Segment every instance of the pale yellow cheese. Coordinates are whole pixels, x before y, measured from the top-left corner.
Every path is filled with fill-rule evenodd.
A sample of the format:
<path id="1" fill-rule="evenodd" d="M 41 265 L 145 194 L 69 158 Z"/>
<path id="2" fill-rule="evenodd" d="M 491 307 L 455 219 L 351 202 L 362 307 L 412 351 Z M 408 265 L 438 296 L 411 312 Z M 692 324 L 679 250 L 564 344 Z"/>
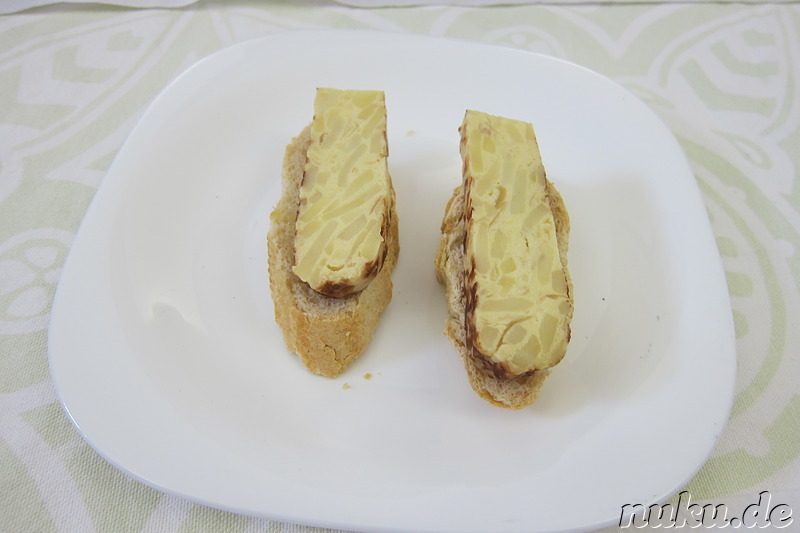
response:
<path id="1" fill-rule="evenodd" d="M 474 352 L 495 364 L 507 376 L 520 375 L 556 365 L 565 354 L 570 335 L 569 324 L 573 312 L 566 274 L 559 252 L 554 218 L 548 202 L 546 178 L 533 128 L 529 123 L 494 116 L 474 111 L 467 111 L 461 129 L 461 150 L 464 161 L 466 218 L 465 275 L 467 293 L 466 331 Z"/>
<path id="2" fill-rule="evenodd" d="M 311 129 L 312 140 L 308 150 L 303 182 L 300 191 L 300 202 L 296 223 L 294 273 L 315 290 L 333 296 L 344 296 L 364 289 L 379 270 L 386 252 L 384 234 L 390 207 L 391 183 L 387 165 L 386 112 L 383 91 L 340 90 L 323 88 L 317 90 Z"/>

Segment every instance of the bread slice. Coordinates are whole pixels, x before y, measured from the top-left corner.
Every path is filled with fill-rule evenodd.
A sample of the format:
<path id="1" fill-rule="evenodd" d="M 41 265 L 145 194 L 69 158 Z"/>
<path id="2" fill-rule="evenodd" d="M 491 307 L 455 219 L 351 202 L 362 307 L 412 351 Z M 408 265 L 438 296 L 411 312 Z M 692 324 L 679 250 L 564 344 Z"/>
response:
<path id="1" fill-rule="evenodd" d="M 465 244 L 467 236 L 467 222 L 464 183 L 455 189 L 447 205 L 441 228 L 442 237 L 435 261 L 437 278 L 445 287 L 448 304 L 449 316 L 446 322 L 445 334 L 452 341 L 463 361 L 472 388 L 482 398 L 495 406 L 513 409 L 522 409 L 535 401 L 550 369 L 545 368 L 510 378 L 476 352 L 469 342 L 466 328 L 468 299 L 465 260 Z M 553 216 L 559 256 L 564 269 L 570 298 L 572 294 L 572 284 L 567 267 L 568 240 L 570 227 L 568 214 L 562 198 L 554 186 L 545 177 L 546 203 Z M 568 315 L 571 320 L 571 307 Z"/>
<path id="2" fill-rule="evenodd" d="M 315 291 L 293 272 L 295 228 L 307 151 L 312 141 L 311 126 L 307 126 L 288 146 L 284 157 L 282 179 L 282 196 L 271 214 L 271 226 L 267 238 L 270 287 L 274 304 L 276 321 L 281 329 L 287 346 L 291 352 L 298 354 L 303 364 L 313 373 L 332 378 L 343 372 L 367 347 L 379 322 L 381 314 L 392 299 L 391 273 L 397 261 L 399 251 L 398 228 L 394 190 L 392 189 L 385 233 L 386 255 L 378 272 L 363 290 L 341 297 L 327 296 Z"/>

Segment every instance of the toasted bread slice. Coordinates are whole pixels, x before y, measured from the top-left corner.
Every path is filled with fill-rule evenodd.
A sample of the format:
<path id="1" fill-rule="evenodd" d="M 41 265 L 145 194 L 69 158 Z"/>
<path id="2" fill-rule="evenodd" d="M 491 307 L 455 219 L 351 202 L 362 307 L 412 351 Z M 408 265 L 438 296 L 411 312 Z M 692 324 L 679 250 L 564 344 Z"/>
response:
<path id="1" fill-rule="evenodd" d="M 333 378 L 343 372 L 367 347 L 379 322 L 381 314 L 392 299 L 391 273 L 396 263 L 399 251 L 398 228 L 394 191 L 390 179 L 386 200 L 385 219 L 380 226 L 381 246 L 384 252 L 366 284 L 357 291 L 349 291 L 344 295 L 330 296 L 315 290 L 295 273 L 295 250 L 296 226 L 301 199 L 300 193 L 307 165 L 309 148 L 313 142 L 312 126 L 308 125 L 288 146 L 284 157 L 282 179 L 282 196 L 271 214 L 271 225 L 267 240 L 270 284 L 276 319 L 290 351 L 298 354 L 303 364 L 313 373 Z"/>
<path id="2" fill-rule="evenodd" d="M 441 228 L 442 235 L 435 263 L 438 280 L 445 285 L 449 311 L 445 332 L 456 347 L 465 365 L 471 386 L 479 396 L 496 406 L 514 409 L 520 409 L 534 402 L 550 368 L 563 357 L 563 352 L 545 356 L 545 364 L 537 367 L 538 353 L 524 354 L 523 360 L 533 364 L 515 368 L 504 359 L 497 360 L 482 346 L 476 349 L 475 337 L 478 329 L 474 322 L 475 307 L 482 294 L 488 294 L 496 303 L 504 291 L 497 287 L 486 287 L 489 291 L 477 291 L 474 254 L 491 243 L 469 243 L 470 239 L 487 238 L 485 229 L 481 235 L 470 235 L 470 228 L 474 226 L 474 217 L 503 220 L 502 213 L 476 215 L 473 203 L 477 201 L 470 188 L 474 186 L 475 172 L 469 161 L 465 161 L 462 185 L 456 188 L 447 206 Z M 537 179 L 541 186 L 541 194 L 530 195 L 531 200 L 538 200 L 537 204 L 528 206 L 521 219 L 526 220 L 527 211 L 546 209 L 552 225 L 552 235 L 547 237 L 547 232 L 525 233 L 519 228 L 502 239 L 528 238 L 535 258 L 541 249 L 547 250 L 544 237 L 552 238 L 557 261 L 548 258 L 548 265 L 557 265 L 557 270 L 563 273 L 563 287 L 555 281 L 556 289 L 564 289 L 553 293 L 553 275 L 522 278 L 523 283 L 540 285 L 532 292 L 536 300 L 544 300 L 544 315 L 539 301 L 530 302 L 530 308 L 522 309 L 522 319 L 511 314 L 490 317 L 501 322 L 493 325 L 496 329 L 507 332 L 523 319 L 556 313 L 557 323 L 566 325 L 563 335 L 569 340 L 569 325 L 572 315 L 572 285 L 567 266 L 569 219 L 563 200 L 553 185 L 546 179 L 538 156 L 530 167 L 532 180 Z M 500 283 L 502 277 L 492 266 L 484 268 L 485 275 L 477 280 L 484 284 Z M 469 142 L 463 137 L 476 133 L 467 126 L 469 112 L 461 129 L 462 143 Z M 522 289 L 511 282 L 508 286 L 510 299 Z M 508 255 L 505 250 L 496 257 L 501 263 Z M 505 220 L 504 228 L 514 228 L 514 221 Z M 535 142 L 535 136 L 530 135 L 525 142 Z M 555 350 L 566 350 L 566 342 L 561 347 L 555 346 Z M 519 343 L 528 348 L 537 343 Z M 467 160 L 471 157 L 461 144 Z M 491 148 L 497 153 L 502 150 L 496 146 Z M 497 117 L 490 117 L 486 120 L 494 121 Z M 538 265 L 541 261 L 536 260 L 531 264 Z M 551 341 L 548 346 L 558 344 Z M 537 221 L 543 222 L 537 214 Z"/>

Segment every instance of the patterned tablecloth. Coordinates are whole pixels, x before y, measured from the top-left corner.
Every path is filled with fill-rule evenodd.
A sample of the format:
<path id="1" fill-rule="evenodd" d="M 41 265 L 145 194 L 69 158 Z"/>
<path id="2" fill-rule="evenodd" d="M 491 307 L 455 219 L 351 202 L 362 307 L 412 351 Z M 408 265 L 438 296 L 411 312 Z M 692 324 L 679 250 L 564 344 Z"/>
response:
<path id="1" fill-rule="evenodd" d="M 727 503 L 756 501 L 761 490 L 800 510 L 800 253 L 800 5 L 693 3 L 494 6 L 477 8 L 438 6 L 363 10 L 330 2 L 244 1 L 204 1 L 179 9 L 130 9 L 86 4 L 43 7 L 0 17 L 0 531 L 308 531 L 312 529 L 230 514 L 168 496 L 134 481 L 105 462 L 81 438 L 59 405 L 47 365 L 47 326 L 54 291 L 72 239 L 115 154 L 155 95 L 189 65 L 220 48 L 265 34 L 308 28 L 360 28 L 452 37 L 541 52 L 585 65 L 620 83 L 641 98 L 664 120 L 684 148 L 705 200 L 727 276 L 737 334 L 738 376 L 731 418 L 711 458 L 685 488 L 695 498 Z M 680 428 L 651 428 L 665 433 L 679 445 Z"/>

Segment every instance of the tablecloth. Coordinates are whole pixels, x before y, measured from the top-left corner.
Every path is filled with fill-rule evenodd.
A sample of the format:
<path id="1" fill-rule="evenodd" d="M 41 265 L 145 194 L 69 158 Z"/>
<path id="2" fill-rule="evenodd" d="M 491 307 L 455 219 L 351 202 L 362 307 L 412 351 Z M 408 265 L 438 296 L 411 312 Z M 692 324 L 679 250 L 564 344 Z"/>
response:
<path id="1" fill-rule="evenodd" d="M 736 329 L 738 368 L 733 412 L 712 456 L 685 488 L 695 500 L 757 502 L 760 491 L 800 504 L 800 332 L 800 40 L 800 4 L 679 3 L 565 6 L 545 5 L 470 7 L 440 6 L 367 10 L 318 1 L 203 1 L 178 9 L 134 9 L 82 4 L 43 7 L 0 17 L 0 531 L 280 531 L 309 532 L 313 528 L 242 516 L 206 507 L 148 488 L 110 466 L 85 443 L 60 406 L 47 365 L 47 330 L 50 309 L 61 269 L 84 214 L 120 146 L 155 95 L 195 61 L 226 46 L 268 33 L 310 28 L 357 28 L 451 37 L 540 52 L 586 65 L 631 90 L 664 120 L 686 153 L 706 204 L 726 274 Z M 680 428 L 653 428 L 676 442 L 680 443 Z"/>
<path id="2" fill-rule="evenodd" d="M 330 0 L 344 5 L 367 8 L 397 7 L 406 6 L 441 6 L 445 5 L 478 7 L 484 6 L 536 4 L 592 4 L 592 0 L 450 0 L 446 1 L 432 0 Z M 0 14 L 12 13 L 42 6 L 69 3 L 87 4 L 86 3 L 137 8 L 169 8 L 186 6 L 197 0 L 100 0 L 93 2 L 87 2 L 83 0 L 5 0 L 0 6 Z M 692 2 L 704 2 L 708 0 L 613 0 L 614 3 L 640 3 L 644 2 L 659 3 L 666 1 L 685 3 Z M 742 3 L 758 3 L 760 0 L 738 0 Z M 794 0 L 772 0 L 776 3 L 786 3 Z"/>

